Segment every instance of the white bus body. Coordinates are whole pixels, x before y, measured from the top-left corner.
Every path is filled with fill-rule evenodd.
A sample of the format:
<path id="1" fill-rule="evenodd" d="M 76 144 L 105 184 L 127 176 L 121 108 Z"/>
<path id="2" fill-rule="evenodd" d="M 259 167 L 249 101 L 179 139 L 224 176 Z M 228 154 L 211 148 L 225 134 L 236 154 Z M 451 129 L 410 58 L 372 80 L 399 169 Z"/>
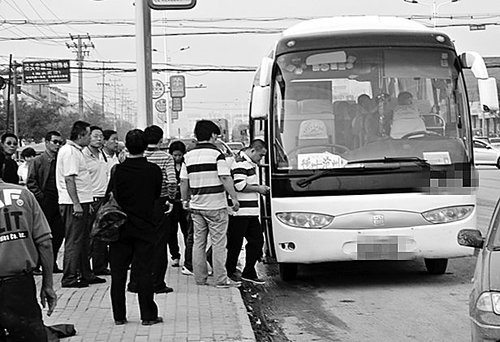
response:
<path id="1" fill-rule="evenodd" d="M 457 244 L 457 232 L 463 228 L 476 228 L 476 205 L 475 192 L 478 182 L 472 159 L 472 135 L 470 114 L 462 69 L 470 68 L 481 82 L 480 90 L 481 104 L 497 110 L 496 87 L 488 77 L 484 62 L 478 54 L 469 52 L 458 57 L 449 36 L 408 20 L 388 17 L 339 17 L 313 20 L 301 23 L 285 31 L 268 57 L 264 58 L 256 76 L 252 91 L 250 118 L 250 133 L 252 138 L 263 138 L 268 144 L 270 154 L 262 170 L 262 181 L 271 186 L 271 194 L 264 199 L 261 206 L 262 220 L 266 228 L 267 254 L 279 263 L 281 277 L 286 280 L 295 278 L 298 264 L 346 260 L 403 260 L 423 258 L 430 273 L 438 274 L 446 272 L 447 259 L 471 255 L 471 250 Z"/>

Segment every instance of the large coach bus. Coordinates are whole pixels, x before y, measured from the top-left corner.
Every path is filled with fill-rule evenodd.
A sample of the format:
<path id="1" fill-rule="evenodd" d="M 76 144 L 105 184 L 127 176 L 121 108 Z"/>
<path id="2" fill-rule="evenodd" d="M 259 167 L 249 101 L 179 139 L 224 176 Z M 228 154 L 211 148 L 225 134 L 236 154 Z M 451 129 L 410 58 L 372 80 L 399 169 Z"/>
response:
<path id="1" fill-rule="evenodd" d="M 495 79 L 489 78 L 484 62 L 477 53 L 469 52 L 457 55 L 453 43 L 447 35 L 402 18 L 365 16 L 315 19 L 298 24 L 284 31 L 268 56 L 264 57 L 254 80 L 250 110 L 250 133 L 252 138 L 262 137 L 268 144 L 270 154 L 260 168 L 262 181 L 271 187 L 271 192 L 261 203 L 261 217 L 266 230 L 267 257 L 274 258 L 279 265 L 281 279 L 290 280 L 296 277 L 298 264 L 351 260 L 398 260 L 423 259 L 429 274 L 441 274 L 445 272 L 449 258 L 468 256 L 473 252 L 457 243 L 457 232 L 464 228 L 476 228 L 476 194 L 478 179 L 473 160 L 471 118 L 462 69 L 470 69 L 478 80 L 481 103 L 484 109 L 497 110 L 498 103 Z"/>

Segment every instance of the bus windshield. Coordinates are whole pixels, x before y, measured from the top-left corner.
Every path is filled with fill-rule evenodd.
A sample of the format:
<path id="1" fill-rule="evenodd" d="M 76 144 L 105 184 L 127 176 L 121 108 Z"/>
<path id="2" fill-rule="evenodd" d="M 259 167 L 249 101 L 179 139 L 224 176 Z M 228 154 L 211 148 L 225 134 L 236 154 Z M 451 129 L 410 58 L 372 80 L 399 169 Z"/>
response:
<path id="1" fill-rule="evenodd" d="M 457 68 L 457 57 L 452 50 L 430 48 L 375 48 L 326 49 L 290 53 L 277 56 L 272 101 L 273 160 L 276 170 L 306 170 L 344 168 L 349 161 L 387 158 L 402 158 L 413 157 L 426 160 L 430 165 L 449 165 L 471 161 L 470 121 L 464 85 Z"/>

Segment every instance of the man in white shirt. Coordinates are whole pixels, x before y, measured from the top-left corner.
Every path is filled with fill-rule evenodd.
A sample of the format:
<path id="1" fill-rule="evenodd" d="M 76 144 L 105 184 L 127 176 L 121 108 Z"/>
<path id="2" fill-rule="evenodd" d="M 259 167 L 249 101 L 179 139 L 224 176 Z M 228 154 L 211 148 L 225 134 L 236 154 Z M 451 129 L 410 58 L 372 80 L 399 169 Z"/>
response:
<path id="1" fill-rule="evenodd" d="M 93 193 L 90 175 L 82 149 L 90 143 L 90 124 L 82 121 L 78 121 L 73 124 L 69 139 L 65 145 L 60 148 L 58 155 L 56 167 L 56 181 L 61 215 L 65 226 L 64 266 L 63 268 L 62 287 L 72 287 L 77 288 L 88 287 L 89 283 L 95 284 L 105 282 L 105 280 L 97 277 L 90 271 L 89 252 L 89 231 L 88 222 L 90 205 L 93 201 Z"/>
<path id="2" fill-rule="evenodd" d="M 110 170 L 107 163 L 107 159 L 102 150 L 104 137 L 102 128 L 96 126 L 90 126 L 91 133 L 89 145 L 83 148 L 83 150 L 90 175 L 93 193 L 93 202 L 91 206 L 88 224 L 90 230 L 95 220 L 96 214 L 102 204 L 103 204 L 110 177 Z M 109 260 L 108 246 L 105 242 L 90 238 L 90 254 L 92 261 L 92 269 L 95 275 L 110 275 L 110 271 L 107 267 Z"/>
<path id="3" fill-rule="evenodd" d="M 103 142 L 103 146 L 102 150 L 106 158 L 107 163 L 110 170 L 115 165 L 119 163 L 118 156 L 118 135 L 116 131 L 112 130 L 104 130 L 103 133 L 104 140 Z"/>

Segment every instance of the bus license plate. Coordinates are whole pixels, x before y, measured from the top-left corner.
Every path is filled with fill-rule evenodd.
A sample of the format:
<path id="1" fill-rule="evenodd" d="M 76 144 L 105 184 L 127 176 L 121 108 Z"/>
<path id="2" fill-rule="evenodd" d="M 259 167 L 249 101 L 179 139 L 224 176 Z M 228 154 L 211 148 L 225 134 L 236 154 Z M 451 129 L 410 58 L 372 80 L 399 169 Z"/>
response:
<path id="1" fill-rule="evenodd" d="M 375 236 L 359 235 L 357 241 L 357 260 L 405 260 L 412 259 L 413 253 L 409 252 L 407 246 L 410 245 L 411 238 L 404 236 Z"/>

